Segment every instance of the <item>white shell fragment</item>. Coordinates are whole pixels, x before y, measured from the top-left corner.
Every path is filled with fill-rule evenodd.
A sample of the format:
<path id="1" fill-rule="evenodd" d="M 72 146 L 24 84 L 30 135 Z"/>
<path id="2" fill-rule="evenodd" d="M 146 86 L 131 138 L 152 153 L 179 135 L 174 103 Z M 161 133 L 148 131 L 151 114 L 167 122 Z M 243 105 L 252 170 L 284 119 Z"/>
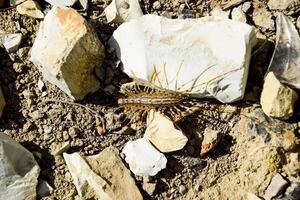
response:
<path id="1" fill-rule="evenodd" d="M 0 169 L 0 199 L 13 200 L 17 199 L 36 200 L 36 189 L 38 182 L 38 178 L 40 171 L 40 169 L 31 152 L 30 152 L 18 143 L 3 133 L 0 133 L 0 162 L 1 160 Z"/>
<path id="2" fill-rule="evenodd" d="M 138 19 L 122 24 L 114 33 L 109 43 L 116 51 L 117 55 L 123 63 L 124 71 L 131 76 L 149 81 L 160 87 L 193 94 L 197 97 L 213 97 L 223 102 L 232 102 L 243 98 L 248 72 L 249 63 L 251 54 L 251 48 L 255 39 L 253 28 L 246 24 L 231 20 L 217 17 L 205 17 L 197 19 L 169 19 L 154 15 L 144 15 Z"/>
<path id="3" fill-rule="evenodd" d="M 157 174 L 158 172 L 166 167 L 167 161 L 166 157 L 161 153 L 155 149 L 149 141 L 149 140 L 145 138 L 143 138 L 136 140 L 127 142 L 122 152 L 126 157 L 125 156 L 125 160 L 129 165 L 130 169 L 135 175 L 142 176 L 153 176 Z"/>
<path id="4" fill-rule="evenodd" d="M 276 17 L 276 44 L 275 48 L 269 67 L 269 71 L 272 71 L 274 73 L 281 83 L 284 83 L 296 88 L 300 89 L 300 38 L 298 33 L 295 27 L 291 21 L 281 13 Z"/>
<path id="5" fill-rule="evenodd" d="M 112 0 L 111 4 L 104 10 L 108 23 L 120 23 L 141 17 L 143 14 L 143 13 L 140 7 L 139 2 L 138 0 Z"/>
<path id="6" fill-rule="evenodd" d="M 151 142 L 159 151 L 164 152 L 170 152 L 180 150 L 185 146 L 188 140 L 188 138 L 184 135 L 182 131 L 174 126 L 173 122 L 165 116 L 160 113 L 153 110 L 151 110 L 148 115 L 147 118 L 147 126 L 144 137 L 150 140 Z"/>

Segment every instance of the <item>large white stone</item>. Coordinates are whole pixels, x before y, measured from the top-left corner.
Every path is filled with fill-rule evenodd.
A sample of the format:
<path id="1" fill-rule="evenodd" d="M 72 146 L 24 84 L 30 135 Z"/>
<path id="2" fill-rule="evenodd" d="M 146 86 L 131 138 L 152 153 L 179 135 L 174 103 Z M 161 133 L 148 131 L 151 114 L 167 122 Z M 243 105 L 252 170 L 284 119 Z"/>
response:
<path id="1" fill-rule="evenodd" d="M 145 132 L 144 137 L 150 140 L 151 142 L 159 151 L 164 152 L 170 152 L 180 150 L 185 146 L 188 140 L 188 139 L 179 128 L 176 128 L 171 120 L 165 116 L 160 113 L 153 110 L 151 110 L 148 115 L 147 118 L 147 127 Z"/>
<path id="2" fill-rule="evenodd" d="M 85 157 L 81 157 L 79 153 L 68 154 L 64 153 L 63 155 L 69 170 L 73 178 L 74 183 L 76 187 L 78 194 L 85 199 L 95 199 L 112 200 L 116 199 L 121 200 L 143 200 L 142 196 L 136 185 L 134 180 L 132 177 L 130 172 L 123 163 L 119 155 L 118 150 L 112 147 L 110 147 L 103 150 L 100 154 L 92 156 Z"/>
<path id="3" fill-rule="evenodd" d="M 112 1 L 109 6 L 108 5 L 104 11 L 108 22 L 108 23 L 112 23 L 110 22 L 116 23 L 120 23 L 141 17 L 143 14 L 143 13 L 140 7 L 139 2 L 138 0 L 127 0 L 129 1 L 121 0 L 112 0 Z"/>
<path id="4" fill-rule="evenodd" d="M 36 189 L 38 182 L 38 178 L 40 171 L 40 169 L 33 156 L 31 152 L 30 152 L 18 143 L 3 133 L 0 133 L 0 162 L 1 160 L 0 169 L 0 199 L 15 200 L 36 200 Z"/>
<path id="5" fill-rule="evenodd" d="M 46 16 L 43 23 L 42 22 L 31 51 L 31 60 L 43 74 L 44 78 L 53 84 L 57 86 L 72 98 L 76 100 L 81 100 L 89 93 L 93 93 L 99 89 L 100 84 L 94 73 L 94 67 L 100 67 L 104 58 L 104 48 L 93 29 L 82 16 L 73 9 L 64 7 L 53 7 Z"/>
<path id="6" fill-rule="evenodd" d="M 264 112 L 266 114 L 271 117 L 273 117 L 283 119 L 287 119 L 293 115 L 294 108 L 293 110 L 293 108 L 298 96 L 296 92 L 290 88 L 281 84 L 277 78 L 275 76 L 273 72 L 269 72 L 265 78 L 265 80 L 261 96 L 261 105 Z"/>
<path id="7" fill-rule="evenodd" d="M 142 138 L 137 140 L 127 142 L 122 152 L 125 156 L 125 160 L 129 165 L 130 169 L 135 175 L 144 176 L 153 176 L 157 174 L 158 172 L 166 167 L 167 161 L 166 157 L 161 153 L 153 147 L 149 140 L 146 138 Z"/>
<path id="8" fill-rule="evenodd" d="M 1 87 L 0 88 L 0 118 L 2 116 L 3 110 L 6 104 L 5 100 Z"/>
<path id="9" fill-rule="evenodd" d="M 117 55 L 123 63 L 124 70 L 128 75 L 149 81 L 161 87 L 183 92 L 190 93 L 197 97 L 214 97 L 223 102 L 232 102 L 243 98 L 248 74 L 249 63 L 251 55 L 251 48 L 255 41 L 254 28 L 246 24 L 231 20 L 217 17 L 207 17 L 196 19 L 169 19 L 154 15 L 145 15 L 137 19 L 126 23 L 124 23 L 117 28 L 109 42 L 110 45 L 116 49 Z"/>

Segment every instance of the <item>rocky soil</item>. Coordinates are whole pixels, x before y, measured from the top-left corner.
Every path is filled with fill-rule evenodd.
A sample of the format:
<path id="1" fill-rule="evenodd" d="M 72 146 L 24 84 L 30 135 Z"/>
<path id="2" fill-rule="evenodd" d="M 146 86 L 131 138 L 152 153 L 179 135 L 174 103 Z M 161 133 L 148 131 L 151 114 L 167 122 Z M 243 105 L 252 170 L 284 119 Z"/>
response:
<path id="1" fill-rule="evenodd" d="M 249 1 L 230 6 L 231 1 L 213 0 L 206 1 L 198 0 L 160 0 L 156 1 L 142 0 L 140 4 L 144 13 L 152 13 L 173 18 L 182 17 L 196 18 L 208 15 L 214 10 L 226 10 L 232 18 L 234 9 L 241 8 L 245 14 L 245 22 L 256 27 L 256 34 L 259 39 L 257 46 L 253 50 L 247 87 L 244 99 L 229 105 L 222 105 L 233 111 L 228 122 L 230 128 L 213 151 L 204 157 L 199 157 L 200 146 L 195 137 L 191 135 L 188 143 L 183 150 L 164 154 L 168 159 L 167 167 L 155 176 L 150 178 L 155 188 L 154 192 L 147 187 L 149 177 L 134 176 L 137 185 L 145 199 L 252 199 L 246 194 L 264 197 L 267 188 L 275 174 L 279 173 L 288 181 L 289 185 L 296 185 L 299 189 L 300 175 L 300 112 L 299 103 L 296 102 L 294 114 L 290 119 L 283 121 L 270 118 L 264 115 L 260 105 L 260 96 L 263 86 L 265 73 L 269 64 L 274 49 L 275 35 L 275 26 L 274 19 L 280 11 L 290 18 L 300 32 L 299 21 L 300 3 L 296 1 L 286 7 L 273 9 L 274 5 L 282 1 Z M 70 98 L 63 92 L 55 86 L 46 81 L 36 67 L 29 61 L 28 57 L 41 21 L 18 13 L 15 7 L 0 10 L 0 30 L 13 33 L 22 33 L 23 39 L 17 51 L 13 53 L 7 53 L 4 48 L 0 48 L 0 81 L 6 101 L 6 105 L 0 123 L 0 131 L 12 137 L 33 153 L 41 169 L 40 179 L 47 181 L 53 189 L 50 195 L 39 199 L 73 199 L 78 196 L 70 173 L 62 156 L 53 155 L 58 146 L 66 142 L 70 142 L 68 153 L 78 152 L 82 155 L 94 155 L 111 146 L 116 147 L 121 152 L 126 142 L 142 137 L 146 124 L 139 121 L 125 125 L 119 122 L 119 114 L 114 107 L 115 97 L 105 94 L 102 89 L 80 101 L 85 107 L 70 103 Z M 105 76 L 101 88 L 111 85 L 118 86 L 130 80 L 117 66 L 117 59 L 115 54 L 108 45 L 108 40 L 119 24 L 107 24 L 105 16 L 103 12 L 110 2 L 105 0 L 90 0 L 88 11 L 78 11 L 95 29 L 100 40 L 104 44 L 106 56 L 103 65 Z M 97 127 L 95 115 L 90 109 L 96 112 L 105 113 L 108 131 L 104 134 Z M 289 187 L 274 199 L 300 199 L 299 192 L 297 197 L 291 197 L 293 190 Z M 50 5 L 41 0 L 42 9 L 49 10 Z"/>

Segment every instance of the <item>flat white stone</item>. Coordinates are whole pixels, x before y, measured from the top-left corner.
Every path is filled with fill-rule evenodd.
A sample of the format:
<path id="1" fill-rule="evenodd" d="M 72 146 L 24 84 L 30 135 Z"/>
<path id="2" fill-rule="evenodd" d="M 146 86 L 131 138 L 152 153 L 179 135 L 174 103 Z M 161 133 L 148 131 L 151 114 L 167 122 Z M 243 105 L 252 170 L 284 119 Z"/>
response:
<path id="1" fill-rule="evenodd" d="M 4 96 L 2 90 L 1 86 L 0 88 L 0 118 L 2 116 L 3 110 L 6 104 Z"/>
<path id="2" fill-rule="evenodd" d="M 125 156 L 125 160 L 129 165 L 130 169 L 135 175 L 142 176 L 153 176 L 166 167 L 167 161 L 166 157 L 161 153 L 153 147 L 149 140 L 145 138 L 141 138 L 134 141 L 131 141 L 127 142 L 122 152 Z"/>
<path id="3" fill-rule="evenodd" d="M 78 0 L 44 0 L 54 6 L 73 6 L 77 1 Z"/>
<path id="4" fill-rule="evenodd" d="M 0 199 L 15 200 L 13 199 L 28 200 L 36 200 L 36 189 L 38 182 L 38 178 L 40 171 L 40 169 L 31 152 L 30 152 L 18 143 L 5 134 L 0 132 L 0 158 L 1 162 L 0 167 Z"/>
<path id="5" fill-rule="evenodd" d="M 188 140 L 188 139 L 183 133 L 180 129 L 176 128 L 171 120 L 165 116 L 160 113 L 153 110 L 151 110 L 148 115 L 147 118 L 147 127 L 145 132 L 144 137 L 151 141 L 152 144 L 161 152 L 170 152 L 180 150 L 185 146 Z"/>
<path id="6" fill-rule="evenodd" d="M 0 45 L 3 45 L 8 53 L 12 53 L 18 50 L 20 44 L 22 39 L 22 34 L 20 33 L 0 33 Z"/>
<path id="7" fill-rule="evenodd" d="M 138 0 L 127 0 L 129 1 L 121 0 L 112 0 L 111 4 L 104 10 L 108 23 L 120 23 L 141 17 L 143 14 L 143 13 L 140 7 L 139 2 Z"/>
<path id="8" fill-rule="evenodd" d="M 265 78 L 265 80 L 261 96 L 261 100 L 260 100 L 262 108 L 265 114 L 271 117 L 273 117 L 283 119 L 287 119 L 293 115 L 294 108 L 294 104 L 297 100 L 298 96 L 296 92 L 290 88 L 280 83 L 278 79 L 275 76 L 273 72 L 269 72 Z"/>
<path id="9" fill-rule="evenodd" d="M 137 19 L 122 24 L 114 33 L 109 43 L 116 51 L 117 55 L 123 63 L 124 71 L 132 77 L 140 78 L 153 83 L 160 87 L 192 94 L 196 97 L 213 97 L 223 102 L 232 102 L 243 98 L 246 84 L 251 53 L 251 49 L 254 44 L 255 38 L 253 27 L 243 23 L 227 19 L 223 19 L 218 17 L 205 17 L 197 19 L 169 19 L 154 15 L 145 15 Z"/>
<path id="10" fill-rule="evenodd" d="M 80 197 L 82 197 L 85 199 L 96 199 L 111 200 L 115 199 L 122 200 L 142 200 L 143 198 L 135 183 L 134 179 L 132 177 L 130 172 L 123 163 L 120 157 L 117 149 L 110 147 L 103 150 L 100 154 L 92 156 L 85 157 L 81 157 L 78 153 L 68 154 L 64 153 L 63 155 L 69 170 L 72 176 L 75 186 Z"/>
<path id="11" fill-rule="evenodd" d="M 19 14 L 23 15 L 27 15 L 27 16 L 40 19 L 44 18 L 44 14 L 41 10 L 41 9 L 40 5 L 36 2 L 32 0 L 28 0 L 24 2 L 16 7 L 17 10 Z"/>
<path id="12" fill-rule="evenodd" d="M 80 100 L 84 98 L 87 94 L 95 92 L 100 88 L 100 84 L 94 72 L 95 67 L 101 67 L 104 57 L 104 48 L 93 29 L 81 15 L 73 9 L 64 7 L 53 7 L 46 16 L 43 23 L 42 22 L 31 51 L 31 55 L 30 59 L 41 72 L 46 80 L 58 87 L 73 99 Z"/>

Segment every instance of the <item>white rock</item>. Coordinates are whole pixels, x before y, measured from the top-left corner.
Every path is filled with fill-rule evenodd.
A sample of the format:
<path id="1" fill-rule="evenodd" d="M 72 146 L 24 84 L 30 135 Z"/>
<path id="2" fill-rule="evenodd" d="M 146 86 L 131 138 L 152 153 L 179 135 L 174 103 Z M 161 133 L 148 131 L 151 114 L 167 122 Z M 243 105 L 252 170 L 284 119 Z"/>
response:
<path id="1" fill-rule="evenodd" d="M 129 165 L 130 169 L 135 175 L 142 176 L 153 176 L 157 174 L 158 172 L 166 167 L 167 161 L 166 157 L 161 153 L 154 148 L 148 139 L 144 138 L 143 138 L 136 140 L 127 142 L 122 152 L 125 156 L 125 160 Z"/>
<path id="2" fill-rule="evenodd" d="M 144 14 L 143 13 L 140 7 L 139 2 L 138 0 L 112 0 L 111 4 L 104 10 L 108 23 L 121 23 L 135 19 L 140 17 Z"/>
<path id="3" fill-rule="evenodd" d="M 2 90 L 1 86 L 0 89 L 0 118 L 1 118 L 3 111 L 4 108 L 6 104 L 4 96 Z"/>
<path id="4" fill-rule="evenodd" d="M 38 88 L 41 92 L 42 91 L 45 85 L 43 81 L 40 79 L 38 81 Z"/>
<path id="5" fill-rule="evenodd" d="M 150 81 L 158 86 L 178 91 L 191 93 L 198 97 L 214 97 L 223 102 L 232 102 L 243 98 L 248 73 L 249 63 L 251 55 L 251 46 L 255 37 L 253 28 L 249 25 L 234 21 L 215 17 L 207 17 L 196 19 L 168 19 L 163 17 L 152 15 L 145 15 L 136 20 L 122 24 L 114 33 L 109 43 L 116 51 L 117 55 L 123 63 L 124 71 L 131 76 Z M 155 76 L 159 78 L 154 79 Z"/>
<path id="6" fill-rule="evenodd" d="M 188 140 L 188 139 L 183 133 L 180 129 L 176 128 L 175 127 L 172 121 L 168 118 L 160 113 L 153 110 L 151 110 L 148 115 L 147 118 L 147 127 L 145 132 L 144 137 L 151 141 L 151 142 L 159 151 L 164 152 L 170 152 L 180 150 L 185 146 Z"/>
<path id="7" fill-rule="evenodd" d="M 263 4 L 257 1 L 256 0 L 253 4 L 253 8 L 254 8 L 253 12 L 253 16 L 252 18 L 254 22 L 256 25 L 267 29 L 274 30 L 275 30 L 275 24 L 272 18 L 273 17 L 271 12 L 267 10 Z"/>
<path id="8" fill-rule="evenodd" d="M 269 72 L 265 78 L 265 80 L 261 96 L 261 105 L 264 112 L 266 114 L 271 117 L 273 117 L 283 119 L 287 119 L 291 116 L 293 115 L 293 108 L 298 96 L 296 92 L 290 88 L 281 84 L 277 78 L 275 76 L 273 72 Z"/>
<path id="9" fill-rule="evenodd" d="M 205 128 L 203 139 L 203 140 L 201 145 L 200 156 L 204 156 L 205 155 L 209 152 L 214 149 L 220 140 L 222 135 L 221 134 L 219 130 L 215 130 L 209 127 Z"/>
<path id="10" fill-rule="evenodd" d="M 81 157 L 78 153 L 68 154 L 63 154 L 65 160 L 69 170 L 72 176 L 75 186 L 79 195 L 85 199 L 96 199 L 111 200 L 115 199 L 122 200 L 142 200 L 143 198 L 136 185 L 132 177 L 130 172 L 123 163 L 120 157 L 117 149 L 110 147 L 103 150 L 100 154 L 93 156 L 85 157 Z"/>
<path id="11" fill-rule="evenodd" d="M 279 194 L 287 187 L 288 183 L 278 172 L 272 179 L 272 180 L 265 193 L 264 198 L 264 199 L 268 200 L 272 200 L 271 199 Z"/>
<path id="12" fill-rule="evenodd" d="M 3 133 L 0 133 L 0 158 L 1 162 L 0 167 L 0 199 L 15 200 L 36 200 L 36 187 L 38 183 L 38 178 L 40 171 L 40 169 L 33 156 L 31 152 L 30 152 L 18 143 Z"/>
<path id="13" fill-rule="evenodd" d="M 14 33 L 16 34 L 8 33 L 0 33 L 0 45 L 3 45 L 8 53 L 12 53 L 16 51 L 17 51 L 22 39 L 22 34 L 20 33 Z"/>
<path id="14" fill-rule="evenodd" d="M 221 18 L 225 19 L 229 18 L 230 10 L 229 11 L 225 11 L 223 10 L 218 6 L 215 7 L 211 10 L 210 15 L 216 17 L 221 17 Z"/>
<path id="15" fill-rule="evenodd" d="M 46 16 L 43 23 L 42 23 L 32 48 L 30 61 L 31 60 L 43 74 L 44 78 L 53 84 L 57 86 L 72 98 L 76 100 L 80 100 L 89 93 L 93 93 L 99 89 L 100 84 L 94 73 L 94 67 L 100 67 L 104 58 L 104 49 L 95 32 L 82 16 L 73 9 L 60 7 L 53 7 Z"/>
<path id="16" fill-rule="evenodd" d="M 40 19 L 44 18 L 44 14 L 41 10 L 41 9 L 40 5 L 36 2 L 32 0 L 28 0 L 24 2 L 16 7 L 17 10 L 19 14 L 23 15 L 27 15 L 27 16 Z"/>
<path id="17" fill-rule="evenodd" d="M 232 19 L 238 21 L 245 23 L 247 22 L 247 20 L 246 15 L 242 9 L 242 6 L 241 6 L 234 8 L 232 11 L 231 16 L 232 14 Z"/>
<path id="18" fill-rule="evenodd" d="M 255 194 L 251 193 L 247 193 L 247 200 L 261 200 L 261 198 L 257 197 Z"/>
<path id="19" fill-rule="evenodd" d="M 300 89 L 300 37 L 294 25 L 291 20 L 283 14 L 279 13 L 276 19 L 276 43 L 272 58 L 269 67 L 268 71 L 272 71 L 276 76 L 280 82 L 291 86 Z"/>
<path id="20" fill-rule="evenodd" d="M 78 1 L 76 0 L 46 0 L 46 2 L 47 2 L 54 6 L 72 6 Z"/>
<path id="21" fill-rule="evenodd" d="M 82 6 L 83 10 L 87 10 L 88 8 L 88 0 L 79 0 L 80 5 Z"/>

